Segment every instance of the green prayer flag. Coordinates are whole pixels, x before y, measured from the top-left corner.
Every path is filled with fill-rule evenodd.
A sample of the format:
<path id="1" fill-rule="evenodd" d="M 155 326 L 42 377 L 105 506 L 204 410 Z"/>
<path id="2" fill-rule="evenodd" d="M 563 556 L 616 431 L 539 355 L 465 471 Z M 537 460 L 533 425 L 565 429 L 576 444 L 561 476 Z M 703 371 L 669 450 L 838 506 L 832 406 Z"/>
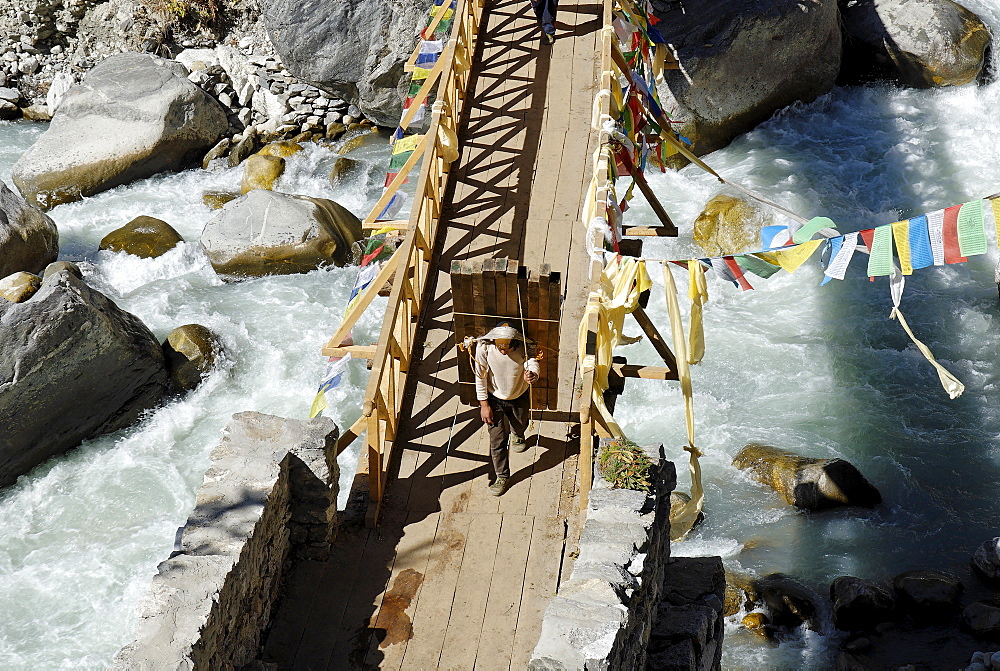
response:
<path id="1" fill-rule="evenodd" d="M 893 265 L 892 242 L 893 238 L 891 225 L 876 227 L 873 232 L 872 247 L 868 264 L 867 275 L 872 276 L 887 276 L 891 274 Z"/>
<path id="2" fill-rule="evenodd" d="M 983 203 L 981 199 L 963 204 L 959 212 L 957 224 L 960 252 L 963 257 L 987 253 L 987 241 L 984 226 Z"/>
<path id="3" fill-rule="evenodd" d="M 815 217 L 806 223 L 794 233 L 792 241 L 796 244 L 801 244 L 810 240 L 817 231 L 826 228 L 830 228 L 836 230 L 836 224 L 830 219 L 826 217 Z"/>
<path id="4" fill-rule="evenodd" d="M 748 254 L 734 257 L 738 265 L 744 270 L 766 279 L 775 273 L 781 270 L 781 267 L 753 255 Z"/>

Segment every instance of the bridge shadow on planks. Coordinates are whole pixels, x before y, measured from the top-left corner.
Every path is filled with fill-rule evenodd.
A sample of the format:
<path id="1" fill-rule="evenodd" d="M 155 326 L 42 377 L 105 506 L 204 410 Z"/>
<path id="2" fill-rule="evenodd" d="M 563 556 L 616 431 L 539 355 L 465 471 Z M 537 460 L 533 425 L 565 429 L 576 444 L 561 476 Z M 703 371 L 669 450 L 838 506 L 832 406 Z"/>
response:
<path id="1" fill-rule="evenodd" d="M 262 657 L 284 669 L 397 668 L 472 668 L 481 650 L 483 659 L 508 659 L 512 668 L 523 668 L 537 639 L 541 613 L 571 561 L 565 560 L 568 513 L 574 510 L 578 435 L 568 435 L 566 420 L 544 421 L 536 415 L 536 434 L 525 453 L 511 456 L 512 486 L 502 498 L 490 497 L 486 487 L 494 475 L 479 409 L 458 403 L 458 353 L 455 347 L 449 270 L 453 260 L 498 257 L 523 259 L 526 223 L 545 120 L 552 50 L 539 44 L 538 28 L 525 0 L 490 2 L 473 65 L 471 92 L 460 127 L 461 156 L 444 199 L 443 228 L 435 250 L 437 269 L 430 282 L 406 394 L 411 414 L 401 419 L 401 429 L 391 461 L 381 523 L 376 529 L 365 528 L 362 515 L 343 520 L 329 561 L 301 561 L 292 575 Z M 598 6 L 563 2 L 560 31 L 568 37 L 600 30 Z M 365 500 L 352 500 L 347 507 L 364 508 Z"/>

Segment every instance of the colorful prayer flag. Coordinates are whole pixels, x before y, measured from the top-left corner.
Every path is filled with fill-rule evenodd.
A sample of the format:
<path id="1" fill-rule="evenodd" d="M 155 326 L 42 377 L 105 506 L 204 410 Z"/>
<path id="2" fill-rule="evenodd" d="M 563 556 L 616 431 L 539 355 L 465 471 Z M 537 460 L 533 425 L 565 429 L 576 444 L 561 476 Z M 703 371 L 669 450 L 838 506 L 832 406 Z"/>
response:
<path id="1" fill-rule="evenodd" d="M 987 244 L 984 226 L 983 204 L 981 199 L 962 204 L 958 217 L 958 233 L 960 254 L 965 257 L 986 253 Z"/>
<path id="2" fill-rule="evenodd" d="M 870 251 L 867 273 L 870 277 L 887 276 L 891 274 L 893 266 L 892 241 L 892 229 L 888 226 L 878 226 L 874 231 Z"/>
<path id="3" fill-rule="evenodd" d="M 922 215 L 909 220 L 909 231 L 908 240 L 910 255 L 910 264 L 913 269 L 920 269 L 934 265 L 934 257 L 928 230 L 928 216 Z"/>

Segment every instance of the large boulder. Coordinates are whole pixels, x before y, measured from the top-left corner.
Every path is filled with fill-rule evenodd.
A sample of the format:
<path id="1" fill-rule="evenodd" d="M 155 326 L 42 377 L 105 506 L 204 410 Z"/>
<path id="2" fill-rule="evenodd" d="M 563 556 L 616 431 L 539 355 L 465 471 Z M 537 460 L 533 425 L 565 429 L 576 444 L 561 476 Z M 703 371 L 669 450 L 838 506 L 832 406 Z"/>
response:
<path id="1" fill-rule="evenodd" d="M 84 440 L 128 426 L 138 419 L 141 413 L 158 405 L 167 388 L 167 377 L 162 350 L 152 333 L 137 317 L 120 309 L 109 299 L 66 271 L 47 276 L 39 292 L 23 303 L 0 302 L 0 434 L 0 486 L 10 485 L 20 476 L 51 457 L 77 446 Z"/>
<path id="2" fill-rule="evenodd" d="M 870 630 L 880 623 L 892 618 L 894 606 L 893 596 L 888 590 L 870 581 L 850 576 L 840 576 L 831 583 L 830 594 L 833 605 L 834 619 L 836 628 L 847 631 Z"/>
<path id="3" fill-rule="evenodd" d="M 983 69 L 991 36 L 989 29 L 977 15 L 951 0 L 855 0 L 841 3 L 845 38 L 843 76 L 846 81 L 888 78 L 912 87 L 925 88 L 966 84 L 976 79 Z"/>
<path id="4" fill-rule="evenodd" d="M 58 232 L 54 221 L 36 208 L 32 207 L 0 181 L 0 278 L 22 270 L 38 274 L 50 263 L 56 260 L 58 253 Z"/>
<path id="5" fill-rule="evenodd" d="M 403 81 L 404 65 L 416 43 L 416 36 L 426 21 L 433 0 L 341 0 L 333 4 L 322 0 L 307 0 L 292 3 L 281 0 L 265 0 L 262 14 L 268 33 L 286 68 L 298 78 L 347 100 L 355 101 L 364 115 L 382 126 L 393 127 L 398 123 L 407 81 Z"/>
<path id="6" fill-rule="evenodd" d="M 362 237 L 361 221 L 345 208 L 330 200 L 256 189 L 226 204 L 214 218 L 207 222 L 201 236 L 201 241 L 216 271 L 226 278 L 241 278 L 307 272 L 325 265 L 345 265 L 350 259 L 350 247 Z"/>
<path id="7" fill-rule="evenodd" d="M 206 327 L 198 324 L 187 324 L 173 330 L 162 345 L 171 381 L 180 390 L 192 390 L 209 374 L 215 369 L 218 358 L 222 355 L 222 345 L 219 337 Z"/>
<path id="8" fill-rule="evenodd" d="M 164 171 L 179 169 L 200 158 L 228 127 L 226 113 L 220 105 L 186 78 L 186 69 L 180 63 L 141 53 L 124 53 L 107 58 L 87 74 L 81 83 L 72 88 L 61 102 L 49 128 L 13 167 L 13 181 L 28 201 L 45 209 Z"/>
<path id="9" fill-rule="evenodd" d="M 881 503 L 881 494 L 853 465 L 843 459 L 824 459 L 805 457 L 778 448 L 754 443 L 746 446 L 734 457 L 733 464 L 741 470 L 748 470 L 756 480 L 773 488 L 792 506 L 813 510 L 842 506 L 873 507 Z"/>
<path id="10" fill-rule="evenodd" d="M 244 163 L 244 172 L 241 184 L 241 193 L 245 194 L 254 189 L 260 189 L 273 190 L 275 183 L 285 170 L 285 159 L 277 156 L 265 155 L 258 153 L 248 158 Z"/>
<path id="11" fill-rule="evenodd" d="M 963 584 L 954 576 L 937 572 L 921 570 L 913 570 L 895 576 L 892 582 L 899 606 L 919 619 L 926 620 L 942 620 L 954 614 L 958 609 L 961 595 L 964 590 Z"/>
<path id="12" fill-rule="evenodd" d="M 750 199 L 720 193 L 710 200 L 695 221 L 693 238 L 710 256 L 723 256 L 760 248 L 760 230 L 773 222 L 773 217 L 769 211 Z"/>
<path id="13" fill-rule="evenodd" d="M 183 241 L 183 237 L 169 224 L 157 218 L 142 215 L 137 217 L 124 226 L 113 231 L 104 236 L 99 244 L 99 249 L 117 252 L 125 252 L 143 258 L 155 258 L 161 256 Z"/>
<path id="14" fill-rule="evenodd" d="M 822 615 L 825 608 L 822 598 L 818 593 L 794 578 L 782 573 L 774 573 L 755 579 L 751 582 L 754 605 L 763 609 L 770 623 L 776 626 L 792 628 L 804 625 L 811 629 L 819 631 L 822 623 Z"/>
<path id="15" fill-rule="evenodd" d="M 661 102 L 671 118 L 683 122 L 674 128 L 692 140 L 694 153 L 702 155 L 723 147 L 737 136 L 750 130 L 780 109 L 796 101 L 810 101 L 832 89 L 840 69 L 842 42 L 837 2 L 802 2 L 798 0 L 774 0 L 766 3 L 753 0 L 686 0 L 682 3 L 665 0 L 654 0 L 655 13 L 662 20 L 655 26 L 676 53 L 681 69 L 666 70 L 663 82 L 657 85 Z"/>

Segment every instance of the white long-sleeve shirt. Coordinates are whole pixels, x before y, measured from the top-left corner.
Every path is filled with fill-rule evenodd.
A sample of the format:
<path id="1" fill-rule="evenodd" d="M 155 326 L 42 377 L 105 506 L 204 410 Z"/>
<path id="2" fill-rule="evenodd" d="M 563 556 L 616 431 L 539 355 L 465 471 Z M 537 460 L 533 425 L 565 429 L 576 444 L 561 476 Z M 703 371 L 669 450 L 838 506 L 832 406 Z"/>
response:
<path id="1" fill-rule="evenodd" d="M 506 354 L 501 354 L 494 343 L 477 343 L 475 355 L 475 379 L 477 400 L 487 400 L 490 393 L 498 399 L 511 400 L 519 397 L 527 391 L 529 386 L 522 375 L 525 370 L 538 374 L 539 368 L 537 360 L 533 358 L 525 359 L 525 348 L 523 344 Z"/>

